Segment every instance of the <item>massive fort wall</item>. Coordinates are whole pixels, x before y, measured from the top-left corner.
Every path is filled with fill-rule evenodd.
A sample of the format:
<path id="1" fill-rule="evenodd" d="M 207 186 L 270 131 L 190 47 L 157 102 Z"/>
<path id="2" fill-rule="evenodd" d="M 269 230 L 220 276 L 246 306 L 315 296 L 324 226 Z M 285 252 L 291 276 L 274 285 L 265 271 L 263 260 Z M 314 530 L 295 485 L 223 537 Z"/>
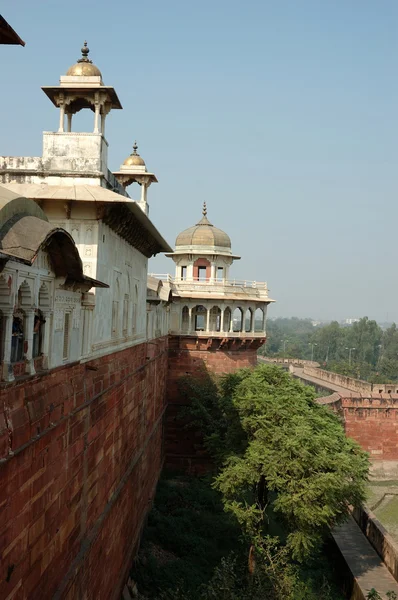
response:
<path id="1" fill-rule="evenodd" d="M 178 382 L 181 377 L 188 376 L 205 377 L 210 373 L 220 374 L 233 372 L 239 368 L 248 367 L 254 367 L 257 363 L 257 349 L 233 350 L 209 350 L 207 346 L 207 340 L 197 340 L 185 337 L 171 336 L 170 340 L 168 382 L 168 405 L 166 417 L 166 436 L 165 440 L 166 466 L 171 469 L 183 469 L 192 473 L 202 473 L 210 467 L 210 461 L 202 446 L 202 438 L 200 433 L 184 427 L 185 423 L 177 416 L 179 411 L 183 408 L 186 401 L 180 396 Z"/>
<path id="2" fill-rule="evenodd" d="M 40 599 L 44 598 L 93 599 L 109 599 L 117 597 L 137 546 L 142 525 L 150 504 L 162 465 L 162 441 L 163 419 L 166 403 L 166 388 L 168 339 L 162 338 L 82 364 L 70 364 L 42 375 L 5 385 L 0 393 L 0 506 L 1 514 L 0 549 L 1 565 L 0 598 Z"/>

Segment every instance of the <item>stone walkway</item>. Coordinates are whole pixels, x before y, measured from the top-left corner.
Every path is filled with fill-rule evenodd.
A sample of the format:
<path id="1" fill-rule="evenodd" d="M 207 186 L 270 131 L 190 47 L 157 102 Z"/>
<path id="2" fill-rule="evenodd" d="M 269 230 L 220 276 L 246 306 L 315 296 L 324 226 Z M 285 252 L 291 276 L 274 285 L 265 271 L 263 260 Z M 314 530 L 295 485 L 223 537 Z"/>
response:
<path id="1" fill-rule="evenodd" d="M 348 396 L 349 398 L 353 393 L 352 391 L 327 381 L 322 380 L 308 375 L 304 374 L 304 369 L 299 367 L 294 367 L 292 373 L 294 375 L 299 378 L 303 380 L 304 383 L 311 383 L 322 388 L 330 390 L 338 393 L 344 397 Z"/>
<path id="2" fill-rule="evenodd" d="M 373 588 L 377 590 L 383 599 L 387 599 L 386 593 L 393 590 L 398 596 L 398 584 L 388 570 L 368 540 L 363 534 L 353 518 L 350 516 L 349 520 L 345 523 L 336 528 L 333 532 L 333 536 L 350 570 L 357 582 L 365 598 L 370 590 Z"/>

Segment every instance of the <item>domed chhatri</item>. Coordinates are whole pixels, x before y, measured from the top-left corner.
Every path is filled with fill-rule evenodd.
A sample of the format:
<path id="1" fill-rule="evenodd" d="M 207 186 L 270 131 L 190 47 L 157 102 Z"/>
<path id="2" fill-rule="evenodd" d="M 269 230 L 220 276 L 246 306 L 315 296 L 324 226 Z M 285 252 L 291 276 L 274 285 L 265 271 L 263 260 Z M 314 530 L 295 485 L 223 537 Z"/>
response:
<path id="1" fill-rule="evenodd" d="M 176 250 L 181 246 L 185 247 L 190 246 L 196 247 L 223 248 L 231 249 L 231 240 L 227 233 L 215 227 L 207 218 L 207 209 L 206 202 L 204 202 L 202 219 L 195 225 L 185 230 L 178 235 L 176 239 Z"/>
<path id="2" fill-rule="evenodd" d="M 60 75 L 59 86 L 43 86 L 42 89 L 51 101 L 60 111 L 60 117 L 58 133 L 72 133 L 72 119 L 74 115 L 84 109 L 91 109 L 94 113 L 94 124 L 93 133 L 105 135 L 105 121 L 107 116 L 112 109 L 121 109 L 122 106 L 113 87 L 104 85 L 101 72 L 88 57 L 89 50 L 86 40 L 81 50 L 82 55 L 74 65 L 69 68 L 66 75 Z M 79 144 L 72 147 L 81 147 L 82 153 L 87 154 L 87 146 Z M 54 156 L 60 156 L 52 145 Z M 67 128 L 65 131 L 65 116 L 67 116 Z M 72 144 L 69 139 L 68 144 Z"/>
<path id="3" fill-rule="evenodd" d="M 102 77 L 101 71 L 96 67 L 88 57 L 89 49 L 86 40 L 81 50 L 83 56 L 74 65 L 69 68 L 66 74 L 68 76 Z"/>
<path id="4" fill-rule="evenodd" d="M 123 166 L 128 166 L 126 167 L 135 166 L 144 166 L 145 168 L 145 162 L 142 158 L 138 153 L 137 151 L 138 147 L 137 142 L 134 142 L 133 148 L 133 152 L 127 158 L 123 163 Z"/>

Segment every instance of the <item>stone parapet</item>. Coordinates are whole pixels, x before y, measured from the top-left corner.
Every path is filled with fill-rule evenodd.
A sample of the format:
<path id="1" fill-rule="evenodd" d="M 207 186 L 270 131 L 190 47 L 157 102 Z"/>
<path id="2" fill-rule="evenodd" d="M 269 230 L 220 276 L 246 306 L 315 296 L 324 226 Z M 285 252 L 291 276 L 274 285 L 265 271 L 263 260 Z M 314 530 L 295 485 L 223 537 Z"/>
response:
<path id="1" fill-rule="evenodd" d="M 396 581 L 398 581 L 398 545 L 369 508 L 365 506 L 354 508 L 352 513 L 355 520 L 358 524 L 365 535 L 379 555 Z"/>

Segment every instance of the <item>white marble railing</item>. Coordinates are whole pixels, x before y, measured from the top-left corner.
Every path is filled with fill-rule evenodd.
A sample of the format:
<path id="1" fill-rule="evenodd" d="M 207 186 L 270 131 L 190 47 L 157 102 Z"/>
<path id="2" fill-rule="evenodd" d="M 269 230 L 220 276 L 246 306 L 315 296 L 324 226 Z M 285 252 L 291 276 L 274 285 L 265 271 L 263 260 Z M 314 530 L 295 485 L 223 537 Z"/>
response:
<path id="1" fill-rule="evenodd" d="M 268 290 L 267 286 L 267 282 L 257 282 L 257 281 L 230 279 L 231 280 L 213 278 L 215 279 L 202 280 L 191 278 L 180 278 L 174 277 L 169 274 L 158 274 L 150 273 L 149 276 L 166 281 L 179 287 L 188 286 L 214 286 L 223 286 L 227 287 L 229 286 L 243 288 L 249 288 L 263 290 Z"/>

